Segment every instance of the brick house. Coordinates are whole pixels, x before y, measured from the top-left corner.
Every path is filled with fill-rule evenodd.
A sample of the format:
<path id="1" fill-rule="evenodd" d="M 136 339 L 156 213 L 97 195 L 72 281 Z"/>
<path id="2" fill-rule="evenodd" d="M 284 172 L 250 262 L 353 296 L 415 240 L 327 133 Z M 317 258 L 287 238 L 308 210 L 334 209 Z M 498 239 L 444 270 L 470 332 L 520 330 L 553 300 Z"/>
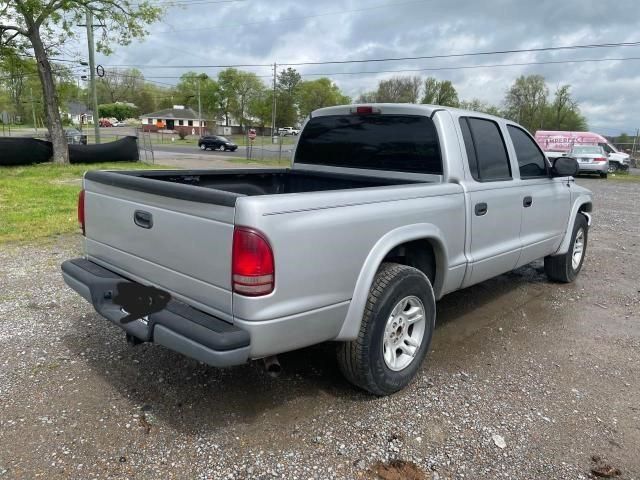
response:
<path id="1" fill-rule="evenodd" d="M 201 135 L 207 133 L 207 120 L 199 119 L 197 112 L 189 108 L 179 105 L 174 105 L 173 108 L 169 108 L 156 112 L 141 115 L 142 128 L 144 132 L 172 131 L 176 132 L 183 131 L 189 135 Z"/>

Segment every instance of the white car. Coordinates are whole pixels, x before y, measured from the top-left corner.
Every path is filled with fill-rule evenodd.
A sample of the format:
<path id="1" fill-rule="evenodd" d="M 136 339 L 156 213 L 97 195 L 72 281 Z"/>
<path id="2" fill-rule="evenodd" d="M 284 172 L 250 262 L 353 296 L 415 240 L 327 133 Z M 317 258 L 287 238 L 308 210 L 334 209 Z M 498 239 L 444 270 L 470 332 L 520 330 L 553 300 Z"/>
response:
<path id="1" fill-rule="evenodd" d="M 278 133 L 283 136 L 294 135 L 292 136 L 297 136 L 300 132 L 300 130 L 292 127 L 282 127 L 278 129 Z"/>

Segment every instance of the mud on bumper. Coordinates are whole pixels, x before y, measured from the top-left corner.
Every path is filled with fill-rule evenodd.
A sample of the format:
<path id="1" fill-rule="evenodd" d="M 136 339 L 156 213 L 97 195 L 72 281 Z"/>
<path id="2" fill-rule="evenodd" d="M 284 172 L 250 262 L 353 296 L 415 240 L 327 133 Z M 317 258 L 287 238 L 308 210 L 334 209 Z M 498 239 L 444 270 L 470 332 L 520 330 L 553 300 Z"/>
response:
<path id="1" fill-rule="evenodd" d="M 250 349 L 250 336 L 248 332 L 217 318 L 195 309 L 184 303 L 173 299 L 169 300 L 165 308 L 142 318 L 125 323 L 120 321 L 128 315 L 119 304 L 114 303 L 113 298 L 117 296 L 118 284 L 131 284 L 135 283 L 88 260 L 80 258 L 66 261 L 62 265 L 62 273 L 65 283 L 92 304 L 98 313 L 131 335 L 143 341 L 156 343 L 187 356 L 216 367 L 222 367 L 242 364 L 248 361 Z"/>

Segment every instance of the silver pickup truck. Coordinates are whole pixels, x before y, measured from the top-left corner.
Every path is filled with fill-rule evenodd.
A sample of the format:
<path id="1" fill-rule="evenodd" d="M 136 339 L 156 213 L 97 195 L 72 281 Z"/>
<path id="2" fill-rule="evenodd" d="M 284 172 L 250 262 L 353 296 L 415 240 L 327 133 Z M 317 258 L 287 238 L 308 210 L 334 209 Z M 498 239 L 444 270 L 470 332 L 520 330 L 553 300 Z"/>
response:
<path id="1" fill-rule="evenodd" d="M 290 169 L 99 171 L 86 172 L 77 210 L 85 238 L 85 256 L 62 264 L 64 280 L 108 319 L 126 331 L 129 341 L 153 342 L 213 366 L 231 366 L 328 341 L 336 342 L 341 372 L 354 384 L 378 396 L 393 393 L 408 384 L 425 358 L 434 328 L 438 298 L 542 258 L 550 280 L 570 283 L 580 271 L 585 254 L 592 201 L 591 192 L 576 185 L 571 177 L 578 171 L 575 159 L 560 157 L 551 165 L 529 133 L 513 122 L 479 113 L 427 105 L 374 104 L 331 107 L 313 112 L 303 128 Z"/>

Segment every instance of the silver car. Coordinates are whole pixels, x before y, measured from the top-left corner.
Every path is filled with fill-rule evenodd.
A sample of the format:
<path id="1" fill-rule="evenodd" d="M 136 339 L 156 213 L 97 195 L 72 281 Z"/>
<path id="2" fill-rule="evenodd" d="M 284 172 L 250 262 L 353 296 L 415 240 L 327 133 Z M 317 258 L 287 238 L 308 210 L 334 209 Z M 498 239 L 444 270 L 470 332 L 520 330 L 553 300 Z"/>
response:
<path id="1" fill-rule="evenodd" d="M 607 178 L 609 163 L 607 155 L 601 146 L 595 145 L 574 145 L 569 155 L 577 160 L 579 165 L 579 173 L 597 173 L 603 178 Z"/>

